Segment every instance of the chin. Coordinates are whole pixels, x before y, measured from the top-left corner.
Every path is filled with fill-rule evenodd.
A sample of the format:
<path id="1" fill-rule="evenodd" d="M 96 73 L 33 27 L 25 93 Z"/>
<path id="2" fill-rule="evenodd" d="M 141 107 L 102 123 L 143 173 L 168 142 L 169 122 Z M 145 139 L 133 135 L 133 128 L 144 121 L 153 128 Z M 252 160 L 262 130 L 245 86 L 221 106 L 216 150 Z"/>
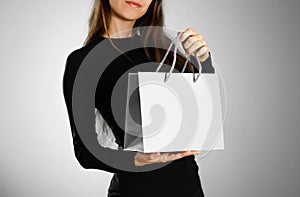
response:
<path id="1" fill-rule="evenodd" d="M 142 16 L 124 16 L 123 18 L 128 21 L 135 21 L 141 17 Z"/>
<path id="2" fill-rule="evenodd" d="M 135 21 L 143 16 L 143 14 L 137 13 L 124 12 L 122 13 L 117 13 L 117 16 L 123 20 L 128 21 Z"/>

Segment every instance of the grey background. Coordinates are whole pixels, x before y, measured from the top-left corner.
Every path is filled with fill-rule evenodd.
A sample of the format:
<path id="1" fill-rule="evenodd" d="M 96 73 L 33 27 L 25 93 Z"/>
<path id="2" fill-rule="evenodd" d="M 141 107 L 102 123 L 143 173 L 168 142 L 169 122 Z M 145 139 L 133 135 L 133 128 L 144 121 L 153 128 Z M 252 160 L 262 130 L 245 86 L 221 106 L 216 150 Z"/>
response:
<path id="1" fill-rule="evenodd" d="M 299 33 L 300 29 L 299 10 L 300 2 L 296 0 L 254 0 L 250 1 L 242 0 L 214 0 L 210 1 L 194 0 L 183 1 L 179 0 L 169 0 L 165 1 L 166 26 L 181 30 L 190 27 L 203 34 L 205 39 L 213 51 L 220 71 L 225 82 L 227 98 L 227 107 L 225 127 L 225 140 L 226 150 L 213 152 L 201 160 L 201 179 L 207 197 L 226 196 L 230 197 L 239 196 L 295 197 L 300 195 L 300 159 L 299 155 L 300 141 L 300 107 L 299 103 L 300 45 Z M 51 1 L 33 0 L 7 0 L 0 3 L 1 34 L 0 39 L 1 66 L 0 79 L 1 94 L 0 113 L 1 122 L 0 191 L 1 197 L 12 196 L 82 196 L 86 194 L 90 196 L 105 196 L 111 175 L 106 172 L 94 170 L 83 170 L 76 161 L 74 156 L 67 114 L 62 94 L 62 76 L 66 58 L 69 53 L 82 45 L 86 35 L 92 1 L 80 0 Z"/>

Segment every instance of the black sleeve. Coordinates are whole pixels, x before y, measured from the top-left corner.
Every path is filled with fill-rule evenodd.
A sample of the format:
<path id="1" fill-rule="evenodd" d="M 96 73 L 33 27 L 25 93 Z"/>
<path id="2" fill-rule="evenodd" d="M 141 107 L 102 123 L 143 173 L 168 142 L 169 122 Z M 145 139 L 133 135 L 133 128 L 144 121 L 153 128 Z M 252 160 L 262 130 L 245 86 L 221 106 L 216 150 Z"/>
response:
<path id="1" fill-rule="evenodd" d="M 202 67 L 201 73 L 215 73 L 215 69 L 212 64 L 211 54 L 209 51 L 209 57 L 203 62 L 201 62 L 201 69 Z M 191 56 L 191 61 L 194 66 L 195 72 L 199 72 L 198 69 L 198 64 L 195 56 Z"/>
<path id="2" fill-rule="evenodd" d="M 66 61 L 65 69 L 63 77 L 63 92 L 69 118 L 71 131 L 73 140 L 73 144 L 75 156 L 82 167 L 86 169 L 97 169 L 106 171 L 114 173 L 124 171 L 112 167 L 103 162 L 99 160 L 89 151 L 80 138 L 75 125 L 74 120 L 72 109 L 72 91 L 76 74 L 79 67 L 83 58 L 81 56 L 83 55 L 78 55 L 73 51 L 68 57 Z M 134 161 L 134 157 L 137 152 L 124 151 L 120 149 L 118 150 L 114 150 L 100 146 L 99 143 L 99 150 L 106 155 L 110 155 L 110 157 L 106 159 L 110 162 L 118 162 L 126 160 L 127 162 L 121 164 L 124 165 L 124 169 L 135 169 Z M 97 133 L 94 131 L 85 131 L 88 132 L 92 132 L 91 135 L 94 135 L 95 143 L 98 143 L 97 138 Z"/>

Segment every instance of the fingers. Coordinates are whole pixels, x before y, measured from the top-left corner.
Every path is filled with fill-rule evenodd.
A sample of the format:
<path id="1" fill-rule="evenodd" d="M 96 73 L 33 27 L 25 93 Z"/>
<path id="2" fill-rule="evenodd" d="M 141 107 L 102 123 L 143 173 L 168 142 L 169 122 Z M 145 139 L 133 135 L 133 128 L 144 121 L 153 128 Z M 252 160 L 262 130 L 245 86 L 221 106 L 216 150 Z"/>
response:
<path id="1" fill-rule="evenodd" d="M 198 35 L 193 35 L 191 36 L 182 43 L 184 43 L 183 45 L 185 49 L 187 49 L 191 47 L 194 43 L 199 43 L 201 45 L 206 45 L 206 43 L 203 39 L 202 36 Z"/>
<path id="2" fill-rule="evenodd" d="M 184 45 L 187 43 L 189 44 L 188 46 L 184 46 L 185 49 L 188 54 L 192 54 L 194 55 L 201 56 L 204 51 L 205 53 L 208 49 L 204 40 L 197 40 L 192 43 L 191 42 L 191 41 L 190 42 L 186 42 Z M 188 39 L 190 40 L 191 40 L 192 39 Z"/>
<path id="3" fill-rule="evenodd" d="M 200 151 L 186 151 L 182 153 L 182 157 L 184 157 L 194 155 L 200 154 Z"/>
<path id="4" fill-rule="evenodd" d="M 153 153 L 137 153 L 135 157 L 135 165 L 137 166 L 141 166 L 149 164 L 160 163 L 165 163 L 171 161 L 177 160 L 182 158 L 185 157 L 198 154 L 201 152 L 199 151 L 184 151 L 186 152 L 174 153 L 161 153 L 157 152 Z"/>
<path id="5" fill-rule="evenodd" d="M 152 160 L 157 158 L 161 155 L 160 154 L 159 152 L 154 152 L 156 153 L 150 153 L 149 156 L 149 160 Z"/>
<path id="6" fill-rule="evenodd" d="M 173 158 L 173 154 L 167 153 L 165 153 L 161 155 L 159 162 L 164 163 L 169 162 L 167 161 L 171 161 L 175 158 Z"/>
<path id="7" fill-rule="evenodd" d="M 180 42 L 183 42 L 190 36 L 199 34 L 197 32 L 190 28 L 187 28 L 182 34 L 180 38 L 179 37 Z M 199 36 L 202 36 L 200 33 Z"/>
<path id="8" fill-rule="evenodd" d="M 163 163 L 176 160 L 181 159 L 181 158 L 189 156 L 194 155 L 200 154 L 200 151 L 184 151 L 186 152 L 176 153 L 162 153 L 159 158 L 158 160 Z"/>

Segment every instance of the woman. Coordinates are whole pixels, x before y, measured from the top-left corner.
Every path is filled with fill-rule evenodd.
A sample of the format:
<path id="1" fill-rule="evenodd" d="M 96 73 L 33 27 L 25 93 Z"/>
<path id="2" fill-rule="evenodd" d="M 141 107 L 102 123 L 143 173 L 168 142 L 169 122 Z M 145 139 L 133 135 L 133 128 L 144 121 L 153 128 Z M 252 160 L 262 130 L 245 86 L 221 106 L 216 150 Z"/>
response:
<path id="1" fill-rule="evenodd" d="M 189 151 L 178 153 L 154 153 L 146 154 L 138 152 L 127 153 L 126 151 L 122 151 L 121 156 L 128 159 L 128 165 L 132 164 L 137 167 L 148 166 L 161 163 L 170 163 L 156 170 L 144 172 L 129 172 L 112 167 L 101 161 L 88 151 L 79 136 L 75 126 L 72 109 L 72 90 L 74 83 L 74 79 L 82 61 L 93 48 L 99 43 L 105 39 L 111 40 L 111 48 L 116 50 L 122 53 L 122 49 L 115 45 L 116 43 L 122 45 L 122 42 L 133 42 L 133 38 L 137 36 L 131 31 L 127 31 L 136 27 L 149 26 L 163 26 L 163 19 L 162 0 L 136 0 L 132 1 L 120 0 L 96 0 L 90 20 L 90 27 L 85 46 L 72 52 L 67 59 L 63 82 L 63 87 L 65 99 L 69 115 L 72 133 L 75 155 L 81 166 L 87 169 L 96 169 L 103 170 L 114 173 L 108 193 L 109 197 L 118 196 L 126 196 L 130 197 L 141 196 L 157 197 L 164 196 L 173 196 L 183 197 L 204 196 L 202 189 L 198 172 L 198 167 L 194 159 L 194 155 L 200 153 L 197 151 Z M 125 55 L 112 62 L 101 78 L 97 87 L 95 101 L 95 106 L 100 112 L 108 126 L 111 128 L 117 144 L 122 148 L 124 141 L 124 131 L 118 126 L 110 109 L 112 90 L 119 77 L 127 70 L 135 65 L 150 61 L 155 61 L 160 62 L 166 50 L 149 48 L 151 49 L 140 49 L 126 53 Z M 210 50 L 202 36 L 193 30 L 188 28 L 181 34 L 180 39 L 187 54 L 191 54 L 195 58 L 199 58 L 202 66 L 202 72 L 208 72 L 213 73 L 214 69 L 211 64 L 210 54 Z M 159 31 L 155 31 L 151 27 L 149 31 L 143 31 L 137 39 L 142 42 L 165 42 L 166 46 L 171 42 Z M 114 162 L 118 162 L 118 155 L 115 150 L 109 150 L 110 159 Z M 177 68 L 180 69 L 180 66 L 184 59 L 179 57 Z M 189 65 L 186 70 L 188 72 L 194 72 L 193 66 Z M 122 62 L 122 67 L 116 63 Z M 171 55 L 167 60 L 170 62 Z"/>

